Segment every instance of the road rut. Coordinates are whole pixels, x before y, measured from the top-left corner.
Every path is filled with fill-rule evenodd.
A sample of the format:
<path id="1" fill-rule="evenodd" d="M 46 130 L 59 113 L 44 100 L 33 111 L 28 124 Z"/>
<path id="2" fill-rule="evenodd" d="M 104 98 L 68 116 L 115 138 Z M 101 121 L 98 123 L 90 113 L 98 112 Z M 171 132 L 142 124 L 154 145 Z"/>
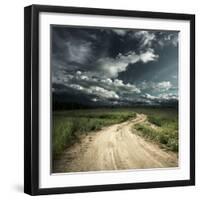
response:
<path id="1" fill-rule="evenodd" d="M 136 134 L 136 130 L 133 128 L 135 124 L 145 122 L 146 120 L 146 115 L 142 114 L 137 114 L 137 118 L 122 123 L 113 125 L 106 127 L 99 131 L 90 133 L 81 137 L 79 142 L 78 142 L 69 148 L 67 148 L 63 154 L 60 159 L 55 161 L 54 164 L 53 172 L 74 172 L 91 171 L 112 170 L 135 169 L 158 168 L 177 167 L 178 165 L 178 157 L 176 153 L 171 152 L 161 149 L 158 145 L 145 140 L 145 139 Z"/>

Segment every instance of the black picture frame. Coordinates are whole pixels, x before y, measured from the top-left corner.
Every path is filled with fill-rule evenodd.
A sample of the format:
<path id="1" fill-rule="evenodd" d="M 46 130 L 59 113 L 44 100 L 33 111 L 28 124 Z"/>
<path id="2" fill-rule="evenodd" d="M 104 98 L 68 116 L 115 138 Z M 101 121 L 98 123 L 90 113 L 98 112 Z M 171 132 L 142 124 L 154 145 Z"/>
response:
<path id="1" fill-rule="evenodd" d="M 38 195 L 55 194 L 66 193 L 89 192 L 116 190 L 136 189 L 180 186 L 195 185 L 195 15 L 187 14 L 164 13 L 158 12 L 151 12 L 118 10 L 102 9 L 91 8 L 73 7 L 52 6 L 40 5 L 32 5 L 24 8 L 24 14 L 24 87 L 24 160 L 24 192 L 31 195 Z M 188 180 L 153 182 L 118 184 L 84 186 L 73 187 L 39 188 L 39 15 L 41 12 L 58 13 L 88 14 L 92 15 L 117 16 L 133 17 L 178 20 L 188 20 L 190 24 L 190 179 Z"/>

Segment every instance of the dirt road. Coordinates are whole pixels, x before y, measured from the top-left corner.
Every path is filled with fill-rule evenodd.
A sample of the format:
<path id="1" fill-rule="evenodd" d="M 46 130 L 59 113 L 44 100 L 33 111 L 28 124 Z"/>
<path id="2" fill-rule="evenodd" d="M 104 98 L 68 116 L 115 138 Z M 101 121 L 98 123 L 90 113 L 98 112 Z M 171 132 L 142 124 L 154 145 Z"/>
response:
<path id="1" fill-rule="evenodd" d="M 80 142 L 76 143 L 71 147 L 66 150 L 61 158 L 54 163 L 54 172 L 70 172 L 91 171 L 110 170 L 133 169 L 155 168 L 174 167 L 178 166 L 177 154 L 163 150 L 157 145 L 149 142 L 144 139 L 136 134 L 134 134 L 135 129 L 133 129 L 133 126 L 138 123 L 145 122 L 147 116 L 142 114 L 137 114 L 136 118 L 132 120 L 118 124 L 103 128 L 102 130 L 95 132 L 89 134 L 80 138 Z"/>

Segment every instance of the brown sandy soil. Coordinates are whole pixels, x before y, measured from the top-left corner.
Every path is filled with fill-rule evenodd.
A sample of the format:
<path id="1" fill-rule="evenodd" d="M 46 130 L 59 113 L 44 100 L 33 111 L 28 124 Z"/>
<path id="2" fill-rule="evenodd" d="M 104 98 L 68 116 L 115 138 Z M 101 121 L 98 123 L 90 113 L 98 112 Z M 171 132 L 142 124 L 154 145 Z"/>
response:
<path id="1" fill-rule="evenodd" d="M 96 132 L 92 132 L 82 136 L 78 142 L 69 148 L 67 148 L 59 160 L 54 161 L 53 172 L 71 172 L 92 171 L 111 170 L 134 169 L 157 168 L 178 167 L 178 158 L 177 154 L 172 152 L 166 151 L 162 149 L 156 144 L 150 142 L 141 137 L 134 133 L 135 129 L 133 129 L 133 126 L 138 123 L 146 122 L 146 115 L 141 114 L 137 114 L 137 118 L 122 123 L 113 125 L 106 127 L 101 130 Z"/>

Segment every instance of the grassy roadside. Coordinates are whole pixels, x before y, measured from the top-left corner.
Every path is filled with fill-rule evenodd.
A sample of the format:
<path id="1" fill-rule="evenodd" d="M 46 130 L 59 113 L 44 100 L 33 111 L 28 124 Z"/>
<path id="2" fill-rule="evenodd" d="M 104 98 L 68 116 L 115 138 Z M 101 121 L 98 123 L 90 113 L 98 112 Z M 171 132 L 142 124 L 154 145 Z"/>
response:
<path id="1" fill-rule="evenodd" d="M 128 120 L 128 119 L 136 117 L 136 113 L 132 111 L 122 110 L 103 110 L 96 109 L 92 110 L 88 110 L 66 111 L 58 111 L 53 113 L 53 130 L 52 134 L 53 150 L 53 158 L 57 157 L 62 153 L 65 148 L 73 143 L 78 140 L 79 135 L 85 133 L 92 131 L 100 130 L 102 127 L 114 124 L 123 122 Z"/>
<path id="2" fill-rule="evenodd" d="M 148 115 L 148 120 L 150 123 L 155 125 L 155 127 L 150 126 L 150 124 L 140 123 L 142 124 L 136 124 L 133 128 L 137 130 L 139 131 L 137 133 L 145 138 L 156 142 L 166 149 L 169 150 L 176 152 L 178 152 L 178 119 L 177 115 L 167 115 L 163 116 L 161 113 L 159 116 L 159 113 L 153 114 L 152 113 Z"/>

